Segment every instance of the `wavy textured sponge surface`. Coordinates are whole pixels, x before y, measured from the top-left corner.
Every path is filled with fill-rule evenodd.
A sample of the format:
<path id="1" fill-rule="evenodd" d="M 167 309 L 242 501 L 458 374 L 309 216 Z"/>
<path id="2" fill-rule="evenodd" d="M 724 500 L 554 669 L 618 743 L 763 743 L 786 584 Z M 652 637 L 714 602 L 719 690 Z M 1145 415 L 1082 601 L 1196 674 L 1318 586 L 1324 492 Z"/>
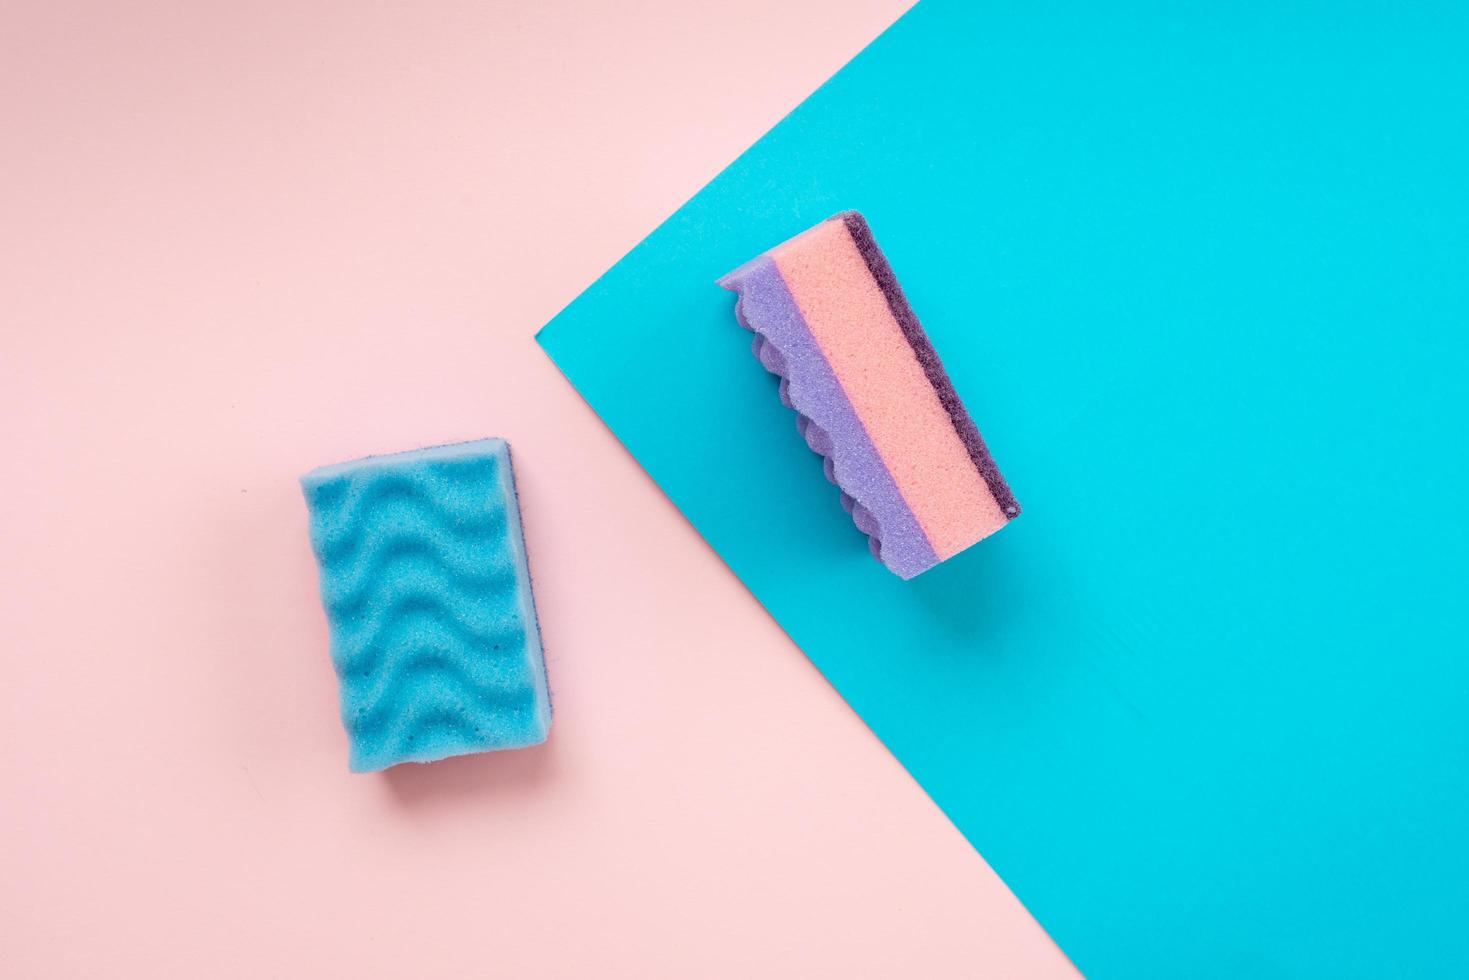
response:
<path id="1" fill-rule="evenodd" d="M 319 564 L 321 593 L 330 626 L 331 652 L 340 683 L 341 715 L 350 739 L 350 765 L 353 772 L 374 771 L 402 762 L 427 762 L 455 755 L 538 744 L 549 734 L 551 707 L 508 443 L 498 438 L 339 463 L 312 471 L 300 480 L 310 511 L 310 537 Z"/>
<path id="2" fill-rule="evenodd" d="M 781 399 L 798 412 L 798 425 L 813 450 L 826 458 L 826 475 L 842 489 L 842 501 L 882 562 L 907 579 L 983 539 L 1021 512 L 866 223 L 858 212 L 844 212 L 776 247 L 724 277 L 719 283 L 739 294 L 735 313 L 740 323 L 755 332 L 754 351 L 766 368 L 781 377 Z"/>

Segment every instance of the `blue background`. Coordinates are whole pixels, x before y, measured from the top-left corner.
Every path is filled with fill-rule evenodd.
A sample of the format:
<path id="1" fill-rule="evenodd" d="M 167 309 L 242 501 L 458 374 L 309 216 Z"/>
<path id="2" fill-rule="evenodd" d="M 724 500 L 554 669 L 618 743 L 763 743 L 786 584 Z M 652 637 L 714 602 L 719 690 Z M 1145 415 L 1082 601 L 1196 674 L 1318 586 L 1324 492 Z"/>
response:
<path id="1" fill-rule="evenodd" d="M 974 5 L 928 1 L 901 21 L 575 301 L 539 337 L 549 353 L 648 471 L 1090 977 L 1469 976 L 1469 720 L 1469 627 L 1465 503 L 1469 349 L 1469 8 L 1422 5 Z M 873 561 L 762 370 L 715 277 L 843 207 L 864 210 L 1026 512 L 996 537 L 907 584 Z"/>

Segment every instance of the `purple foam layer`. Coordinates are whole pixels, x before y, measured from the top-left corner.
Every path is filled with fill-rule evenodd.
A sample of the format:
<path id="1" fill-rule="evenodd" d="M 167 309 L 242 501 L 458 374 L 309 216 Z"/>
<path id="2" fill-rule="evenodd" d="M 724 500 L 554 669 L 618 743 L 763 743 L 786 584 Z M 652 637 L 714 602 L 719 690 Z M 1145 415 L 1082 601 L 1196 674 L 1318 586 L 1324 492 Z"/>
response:
<path id="1" fill-rule="evenodd" d="M 889 568 L 903 578 L 910 578 L 937 563 L 939 559 L 888 471 L 773 262 L 762 256 L 721 279 L 720 285 L 737 292 L 736 317 L 742 325 L 756 333 L 753 350 L 766 368 L 781 377 L 781 400 L 798 412 L 798 426 L 812 449 L 825 458 L 825 475 L 842 490 L 842 502 L 859 528 L 870 537 L 872 550 Z"/>
<path id="2" fill-rule="evenodd" d="M 889 263 L 878 246 L 867 222 L 858 211 L 846 211 L 837 216 L 843 221 L 864 259 L 872 276 L 883 292 L 892 313 L 908 341 L 988 489 L 1007 518 L 1015 518 L 1020 512 L 1020 506 L 991 456 L 979 431 L 957 393 L 927 335 L 907 300 Z"/>

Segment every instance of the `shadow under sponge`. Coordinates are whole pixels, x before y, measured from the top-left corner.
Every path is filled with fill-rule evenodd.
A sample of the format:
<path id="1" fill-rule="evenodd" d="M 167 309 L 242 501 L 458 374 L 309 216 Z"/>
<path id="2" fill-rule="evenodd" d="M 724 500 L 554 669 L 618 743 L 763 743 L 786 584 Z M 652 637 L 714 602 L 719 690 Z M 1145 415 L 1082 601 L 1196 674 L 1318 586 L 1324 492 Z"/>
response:
<path id="1" fill-rule="evenodd" d="M 428 762 L 456 755 L 539 744 L 548 736 L 551 708 L 508 442 L 488 439 L 358 460 L 319 468 L 300 478 L 310 513 L 310 539 L 319 564 L 321 596 L 330 627 L 331 653 L 340 684 L 341 715 L 350 740 L 350 770 L 375 771 L 403 762 Z"/>

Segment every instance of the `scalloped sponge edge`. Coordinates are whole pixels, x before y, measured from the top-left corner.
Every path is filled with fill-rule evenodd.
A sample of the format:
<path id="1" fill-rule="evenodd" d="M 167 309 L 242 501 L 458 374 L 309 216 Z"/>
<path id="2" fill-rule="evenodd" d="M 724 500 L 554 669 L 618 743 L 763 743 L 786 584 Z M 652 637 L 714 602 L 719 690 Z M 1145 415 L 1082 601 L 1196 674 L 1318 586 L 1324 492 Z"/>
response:
<path id="1" fill-rule="evenodd" d="M 880 560 L 906 580 L 978 542 L 1018 515 L 1021 511 L 861 214 L 850 210 L 829 219 L 752 260 L 721 279 L 719 285 L 737 292 L 736 318 L 755 333 L 753 351 L 767 369 L 781 377 L 781 400 L 797 411 L 799 428 L 813 450 L 825 457 L 826 474 L 842 491 L 842 501 Z"/>
<path id="2" fill-rule="evenodd" d="M 359 460 L 315 469 L 300 479 L 310 513 L 310 537 L 319 566 L 321 595 L 329 623 L 332 657 L 340 684 L 341 715 L 350 740 L 350 770 L 375 771 L 403 762 L 428 762 L 456 755 L 539 744 L 549 735 L 551 705 L 508 444 L 502 439 L 488 439 Z"/>

